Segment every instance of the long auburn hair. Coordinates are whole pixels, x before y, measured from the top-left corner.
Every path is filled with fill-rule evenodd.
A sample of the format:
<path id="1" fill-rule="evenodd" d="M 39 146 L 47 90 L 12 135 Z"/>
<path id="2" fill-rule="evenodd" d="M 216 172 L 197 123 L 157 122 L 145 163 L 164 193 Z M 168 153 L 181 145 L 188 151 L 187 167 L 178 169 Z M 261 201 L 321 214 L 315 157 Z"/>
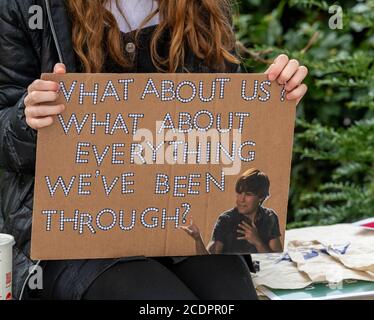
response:
<path id="1" fill-rule="evenodd" d="M 183 65 L 187 48 L 190 48 L 196 57 L 203 60 L 208 66 L 221 71 L 225 71 L 225 62 L 239 64 L 239 60 L 231 53 L 235 48 L 235 36 L 230 23 L 231 5 L 231 0 L 158 0 L 158 8 L 144 19 L 136 34 L 136 38 L 141 28 L 158 13 L 162 17 L 153 34 L 150 46 L 152 62 L 160 72 L 174 72 Z M 70 13 L 72 21 L 72 39 L 74 50 L 83 63 L 83 72 L 92 73 L 102 72 L 106 53 L 117 63 L 124 67 L 130 67 L 132 62 L 124 53 L 120 30 L 114 16 L 105 7 L 110 0 L 66 0 L 67 8 Z M 167 30 L 170 35 L 170 45 L 167 58 L 158 53 L 158 42 Z M 123 17 L 125 15 L 120 6 L 118 0 L 114 0 Z M 108 25 L 107 33 L 104 32 Z"/>

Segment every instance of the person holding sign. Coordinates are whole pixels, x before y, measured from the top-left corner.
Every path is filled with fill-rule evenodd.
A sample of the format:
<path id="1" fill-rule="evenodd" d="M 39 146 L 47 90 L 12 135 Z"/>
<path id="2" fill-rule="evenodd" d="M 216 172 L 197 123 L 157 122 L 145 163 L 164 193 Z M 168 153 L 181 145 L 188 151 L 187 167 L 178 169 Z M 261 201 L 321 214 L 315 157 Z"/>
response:
<path id="1" fill-rule="evenodd" d="M 244 254 L 251 253 L 282 252 L 281 237 L 277 214 L 271 209 L 261 206 L 269 196 L 270 181 L 266 174 L 256 169 L 252 168 L 243 173 L 236 183 L 236 207 L 228 211 L 223 213 L 219 216 L 214 228 L 211 241 L 205 249 L 205 247 L 198 227 L 192 221 L 188 227 L 183 226 L 179 227 L 196 241 L 196 248 L 197 254 L 213 254 L 228 253 L 226 254 L 240 253 Z"/>
<path id="2" fill-rule="evenodd" d="M 230 20 L 230 0 L 203 0 L 197 1 L 175 0 L 89 0 L 14 0 L 0 2 L 0 103 L 0 164 L 4 171 L 0 183 L 0 214 L 4 216 L 4 224 L 0 231 L 14 235 L 16 242 L 14 261 L 14 296 L 21 299 L 26 292 L 29 298 L 33 293 L 28 287 L 29 272 L 36 263 L 29 258 L 35 167 L 36 141 L 38 131 L 52 125 L 56 116 L 65 111 L 65 106 L 56 104 L 60 89 L 58 83 L 40 80 L 41 73 L 112 73 L 191 72 L 198 73 L 239 72 L 239 61 L 235 54 L 235 39 Z M 51 299 L 256 299 L 248 266 L 242 255 L 209 255 L 207 256 L 158 258 L 130 257 L 115 259 L 44 261 L 40 262 L 43 272 L 43 289 L 39 297 Z M 302 83 L 307 74 L 307 69 L 285 55 L 279 55 L 266 72 L 270 80 L 285 84 L 286 98 L 299 102 L 308 89 Z M 30 8 L 36 6 L 43 22 L 39 24 L 37 16 L 30 18 Z"/>

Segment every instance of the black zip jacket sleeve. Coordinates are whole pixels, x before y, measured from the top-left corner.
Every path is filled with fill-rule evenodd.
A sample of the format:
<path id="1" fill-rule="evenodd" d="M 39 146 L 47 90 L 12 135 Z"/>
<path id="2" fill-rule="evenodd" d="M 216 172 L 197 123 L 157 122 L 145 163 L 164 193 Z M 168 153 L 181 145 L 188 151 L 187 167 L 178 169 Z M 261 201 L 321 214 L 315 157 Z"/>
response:
<path id="1" fill-rule="evenodd" d="M 38 70 L 38 58 L 33 47 L 31 45 L 29 36 L 30 32 L 25 29 L 29 27 L 20 23 L 22 21 L 28 21 L 28 19 L 23 19 L 18 16 L 24 14 L 26 8 L 19 8 L 17 1 L 0 0 L 0 48 L 4 48 L 0 52 L 0 166 L 7 171 L 13 171 L 19 173 L 32 173 L 35 169 L 35 165 L 36 131 L 26 124 L 24 111 L 25 107 L 24 103 L 24 99 L 27 94 L 27 86 L 36 79 L 40 77 Z M 28 58 L 24 59 L 27 51 Z"/>

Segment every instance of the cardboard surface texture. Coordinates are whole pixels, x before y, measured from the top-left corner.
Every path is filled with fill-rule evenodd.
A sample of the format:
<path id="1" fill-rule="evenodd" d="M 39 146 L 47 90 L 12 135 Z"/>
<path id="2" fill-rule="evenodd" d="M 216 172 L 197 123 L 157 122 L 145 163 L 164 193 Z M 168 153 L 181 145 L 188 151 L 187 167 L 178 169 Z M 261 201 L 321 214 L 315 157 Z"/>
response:
<path id="1" fill-rule="evenodd" d="M 188 256 L 197 254 L 195 241 L 186 231 L 179 228 L 194 223 L 198 228 L 205 246 L 211 241 L 213 230 L 220 215 L 236 206 L 235 184 L 246 169 L 255 168 L 267 174 L 270 181 L 270 197 L 263 203 L 264 207 L 273 209 L 278 219 L 282 244 L 285 230 L 295 116 L 295 101 L 285 101 L 283 88 L 275 82 L 269 82 L 264 74 L 69 74 L 63 75 L 43 74 L 41 79 L 58 81 L 62 87 L 58 102 L 66 105 L 66 112 L 55 117 L 53 125 L 38 131 L 37 154 L 32 235 L 32 258 L 36 260 L 108 258 L 131 256 Z"/>

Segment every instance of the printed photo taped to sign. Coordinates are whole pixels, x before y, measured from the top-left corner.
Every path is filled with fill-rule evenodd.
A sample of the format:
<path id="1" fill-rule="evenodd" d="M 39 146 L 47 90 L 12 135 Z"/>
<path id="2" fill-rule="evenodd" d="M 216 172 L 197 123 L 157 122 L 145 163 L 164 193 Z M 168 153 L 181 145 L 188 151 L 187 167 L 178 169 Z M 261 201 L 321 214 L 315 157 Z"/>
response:
<path id="1" fill-rule="evenodd" d="M 245 239 L 245 222 L 251 223 L 251 216 L 264 245 L 272 236 L 283 242 L 286 218 L 295 115 L 295 103 L 284 100 L 284 90 L 277 83 L 268 81 L 264 74 L 69 74 L 63 75 L 43 74 L 42 79 L 57 81 L 61 87 L 58 103 L 66 104 L 66 111 L 55 117 L 53 126 L 38 131 L 32 238 L 32 259 L 63 259 L 108 258 L 143 255 L 148 256 L 185 256 L 209 253 L 209 244 L 220 240 L 227 253 L 256 252 L 256 247 L 250 238 Z M 248 172 L 267 177 L 268 185 L 265 198 L 256 193 L 259 185 L 238 181 L 249 181 Z M 207 250 L 203 252 L 196 252 L 195 239 L 190 235 L 192 220 Z M 252 206 L 248 194 L 259 200 L 256 206 Z"/>

